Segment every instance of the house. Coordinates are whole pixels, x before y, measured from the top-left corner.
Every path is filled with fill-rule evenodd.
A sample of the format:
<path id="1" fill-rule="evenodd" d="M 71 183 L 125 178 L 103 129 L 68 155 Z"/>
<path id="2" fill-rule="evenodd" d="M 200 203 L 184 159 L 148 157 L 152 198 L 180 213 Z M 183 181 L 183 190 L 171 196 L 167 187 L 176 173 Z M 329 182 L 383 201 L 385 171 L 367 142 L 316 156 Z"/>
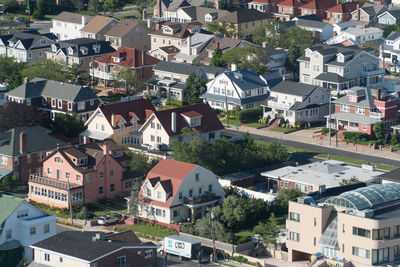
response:
<path id="1" fill-rule="evenodd" d="M 243 8 L 234 11 L 228 14 L 217 20 L 222 27 L 223 24 L 233 37 L 239 39 L 244 39 L 250 36 L 254 30 L 256 28 L 265 22 L 270 18 L 269 14 L 264 13 L 254 9 L 249 9 Z"/>
<path id="2" fill-rule="evenodd" d="M 390 265 L 397 264 L 398 256 L 398 248 L 400 244 L 398 229 L 399 212 L 400 185 L 394 183 L 378 184 L 367 186 L 359 183 L 346 186 L 332 188 L 325 191 L 317 192 L 289 201 L 288 218 L 286 222 L 286 227 L 288 231 L 288 237 L 286 244 L 288 251 L 288 260 L 291 262 L 304 259 L 316 253 L 324 255 L 318 259 L 322 263 L 330 262 L 336 264 L 335 259 L 343 259 L 344 264 L 358 267 L 365 266 Z"/>
<path id="3" fill-rule="evenodd" d="M 247 7 L 250 9 L 255 9 L 261 12 L 267 13 L 271 16 L 273 16 L 278 10 L 277 4 L 281 2 L 283 0 L 254 0 L 250 2 L 249 2 Z"/>
<path id="4" fill-rule="evenodd" d="M 118 22 L 116 19 L 108 17 L 102 16 L 95 16 L 80 30 L 82 38 L 86 38 L 104 41 L 106 40 L 105 36 L 104 36 L 106 32 L 107 32 L 116 26 Z"/>
<path id="5" fill-rule="evenodd" d="M 376 122 L 383 121 L 388 129 L 393 125 L 397 124 L 398 120 L 398 112 L 399 108 L 398 99 L 380 88 L 362 87 L 354 87 L 348 90 L 348 94 L 333 101 L 335 112 L 331 116 L 331 121 L 329 124 L 329 116 L 325 116 L 327 119 L 327 127 L 332 124 L 331 128 L 335 128 L 339 130 L 343 130 L 351 132 L 359 132 L 366 133 L 369 135 L 373 135 L 373 126 Z"/>
<path id="6" fill-rule="evenodd" d="M 65 231 L 36 243 L 31 245 L 35 255 L 34 260 L 31 266 L 67 267 L 68 266 L 148 266 L 157 267 L 157 246 L 150 242 L 141 242 L 133 231 L 129 230 L 118 233 L 107 233 L 95 231 Z"/>
<path id="7" fill-rule="evenodd" d="M 19 32 L 13 31 L 8 34 L 4 35 L 0 35 L 0 54 L 5 56 L 14 58 L 16 62 L 20 62 L 35 63 L 38 59 L 46 56 L 45 52 L 48 51 L 51 46 L 55 41 L 55 36 L 51 34 L 37 34 L 26 32 Z"/>
<path id="8" fill-rule="evenodd" d="M 43 110 L 50 113 L 50 117 L 54 120 L 57 113 L 70 114 L 75 113 L 84 121 L 86 121 L 100 103 L 100 99 L 93 93 L 90 87 L 65 83 L 37 78 L 36 78 L 31 81 L 29 79 L 25 79 L 25 83 L 18 87 L 6 93 L 7 101 L 19 103 L 38 107 Z"/>
<path id="9" fill-rule="evenodd" d="M 398 23 L 400 19 L 400 9 L 390 9 L 392 10 L 388 10 L 378 15 L 378 23 L 382 25 L 394 25 Z"/>
<path id="10" fill-rule="evenodd" d="M 59 41 L 81 38 L 81 34 L 80 30 L 85 27 L 86 24 L 93 18 L 92 16 L 69 12 L 63 11 L 52 19 L 52 27 L 50 28 L 50 32 L 56 35 Z"/>
<path id="11" fill-rule="evenodd" d="M 1 193 L 0 196 L 0 206 L 2 217 L 1 215 L 0 222 L 2 229 L 0 236 L 0 247 L 3 253 L 12 252 L 12 251 L 21 247 L 23 248 L 23 255 L 27 261 L 31 261 L 33 258 L 33 251 L 29 246 L 37 242 L 39 242 L 56 234 L 56 216 L 47 214 L 23 199 Z M 3 262 L 4 266 L 13 266 L 7 264 L 7 259 L 3 257 Z"/>
<path id="12" fill-rule="evenodd" d="M 50 135 L 52 131 L 40 126 L 19 126 L 3 132 L 0 135 L 0 155 L 1 159 L 0 166 L 0 180 L 6 176 L 10 177 L 14 175 L 19 179 L 19 184 L 22 188 L 27 186 L 28 180 L 30 173 L 42 172 L 42 163 L 47 153 L 53 151 L 58 147 L 64 147 L 68 144 Z"/>
<path id="13" fill-rule="evenodd" d="M 395 31 L 394 31 L 388 35 L 383 43 L 380 47 L 379 51 L 380 55 L 380 60 L 381 58 L 384 63 L 384 67 L 388 67 L 391 71 L 400 72 L 399 62 L 398 59 L 400 59 L 400 33 Z"/>
<path id="14" fill-rule="evenodd" d="M 124 147 L 117 145 L 113 140 L 107 140 L 100 142 L 96 142 L 63 148 L 60 148 L 49 154 L 43 161 L 43 171 L 38 173 L 31 174 L 29 178 L 29 188 L 28 199 L 40 203 L 53 207 L 69 209 L 69 201 L 72 207 L 77 206 L 83 206 L 89 203 L 94 203 L 103 198 L 111 198 L 127 196 L 132 189 L 135 181 L 140 175 L 130 171 L 126 164 L 129 159 L 124 153 Z"/>
<path id="15" fill-rule="evenodd" d="M 263 117 L 267 118 L 268 116 L 272 119 L 284 118 L 284 120 L 292 125 L 303 122 L 311 122 L 322 121 L 329 112 L 329 103 L 330 93 L 327 89 L 314 85 L 310 85 L 298 83 L 291 81 L 284 81 L 269 89 L 270 93 L 269 98 L 260 106 L 263 106 Z M 266 107 L 271 111 L 266 111 Z"/>
<path id="16" fill-rule="evenodd" d="M 178 8 L 175 12 L 171 12 L 169 20 L 173 22 L 184 23 L 189 23 L 197 21 L 205 26 L 209 23 L 218 19 L 230 13 L 229 11 L 221 9 L 217 9 L 209 7 L 197 6 L 185 6 Z"/>
<path id="17" fill-rule="evenodd" d="M 221 132 L 224 128 L 221 122 L 208 104 L 204 103 L 199 103 L 190 105 L 153 112 L 150 116 L 140 128 L 139 131 L 143 133 L 142 136 L 143 143 L 157 149 L 169 147 L 176 141 L 190 142 L 195 137 L 208 141 L 221 137 Z"/>
<path id="18" fill-rule="evenodd" d="M 138 130 L 155 110 L 155 109 L 150 100 L 140 98 L 133 100 L 120 102 L 116 102 L 99 106 L 86 122 L 87 130 L 80 134 L 80 139 L 81 143 L 97 141 L 102 141 L 109 138 L 111 139 L 119 145 L 127 146 L 141 143 L 141 134 Z"/>
<path id="19" fill-rule="evenodd" d="M 362 6 L 363 7 L 358 7 L 357 9 L 352 12 L 352 17 L 351 21 L 357 24 L 358 25 L 363 25 L 367 26 L 376 25 L 378 22 L 378 16 L 388 10 L 385 6 L 381 5 L 376 5 L 368 3 L 367 3 Z"/>
<path id="20" fill-rule="evenodd" d="M 172 61 L 175 57 L 180 51 L 180 49 L 176 48 L 177 47 L 170 45 L 172 46 L 165 46 L 154 49 L 148 52 L 154 57 L 160 60 L 168 61 Z"/>
<path id="21" fill-rule="evenodd" d="M 179 100 L 181 101 L 185 99 L 186 81 L 191 73 L 193 73 L 207 81 L 214 79 L 218 75 L 226 70 L 225 68 L 201 65 L 200 66 L 190 65 L 179 63 L 165 61 L 161 61 L 153 67 L 153 76 L 146 82 L 147 92 L 160 97 L 170 99 Z"/>
<path id="22" fill-rule="evenodd" d="M 157 0 L 155 6 L 154 5 L 153 15 L 155 18 L 169 20 L 171 13 L 176 11 L 177 9 L 181 7 L 190 6 L 190 4 L 185 0 Z"/>
<path id="23" fill-rule="evenodd" d="M 90 71 L 90 73 L 93 78 L 97 83 L 97 88 L 106 89 L 109 87 L 114 87 L 118 86 L 114 83 L 116 79 L 116 75 L 124 68 L 128 68 L 132 70 L 137 78 L 142 81 L 148 80 L 152 75 L 152 69 L 155 64 L 159 62 L 159 60 L 147 54 L 143 51 L 140 51 L 134 48 L 129 48 L 125 47 L 127 48 L 122 48 L 117 51 L 113 52 L 101 57 L 97 58 L 93 67 Z M 135 87 L 137 88 L 133 88 L 136 92 L 141 90 L 142 88 Z"/>
<path id="24" fill-rule="evenodd" d="M 334 35 L 339 35 L 341 32 L 342 31 L 347 29 L 351 27 L 356 27 L 353 20 L 350 21 L 333 24 L 333 27 Z"/>
<path id="25" fill-rule="evenodd" d="M 106 41 L 110 42 L 112 47 L 117 50 L 126 47 L 135 48 L 142 51 L 146 51 L 150 50 L 150 39 L 148 35 L 150 31 L 146 26 L 139 21 L 132 20 L 128 19 L 123 19 L 113 28 L 108 31 L 104 34 Z"/>
<path id="26" fill-rule="evenodd" d="M 115 51 L 111 46 L 109 42 L 105 41 L 99 41 L 94 39 L 84 38 L 72 39 L 74 40 L 63 41 L 53 44 L 48 52 L 46 52 L 47 59 L 54 61 L 62 62 L 66 64 L 71 66 L 74 64 L 80 65 L 82 70 L 89 71 L 90 64 L 93 64 L 94 60 L 104 55 Z"/>
<path id="27" fill-rule="evenodd" d="M 348 41 L 349 41 L 353 44 L 360 45 L 364 45 L 366 42 L 371 41 L 379 41 L 383 36 L 383 32 L 384 31 L 379 28 L 372 27 L 366 28 L 354 27 L 350 27 L 345 30 L 343 30 L 337 35 L 331 38 L 324 43 L 329 44 L 337 44 L 344 43 Z"/>
<path id="28" fill-rule="evenodd" d="M 189 36 L 181 43 L 180 50 L 175 56 L 175 61 L 178 62 L 191 64 L 195 64 L 200 62 L 200 57 L 201 59 L 202 52 L 210 41 L 214 38 L 214 35 L 199 33 L 194 33 L 193 35 Z"/>
<path id="29" fill-rule="evenodd" d="M 362 6 L 363 5 L 359 2 L 355 1 L 351 2 L 347 2 L 339 3 L 336 5 L 326 10 L 326 21 L 330 23 L 337 23 L 344 22 L 348 21 L 352 19 L 352 12 L 356 10 Z"/>
<path id="30" fill-rule="evenodd" d="M 278 3 L 277 4 L 277 11 L 274 15 L 275 18 L 277 18 L 282 21 L 289 21 L 296 17 L 300 16 L 301 15 L 301 11 L 300 7 L 308 2 L 309 1 L 299 0 L 285 0 Z"/>
<path id="31" fill-rule="evenodd" d="M 238 70 L 236 64 L 232 64 L 231 71 L 226 71 L 220 74 L 212 80 L 207 83 L 207 92 L 200 97 L 204 99 L 204 102 L 209 103 L 212 108 L 225 110 L 227 109 L 232 110 L 237 107 L 244 109 L 256 107 L 265 101 L 268 97 L 269 91 L 268 93 L 269 88 L 282 81 L 282 76 L 277 72 L 261 75 L 258 74 L 252 70 Z"/>
<path id="32" fill-rule="evenodd" d="M 363 165 L 362 167 L 358 167 L 334 160 L 327 160 L 325 161 L 320 161 L 298 166 L 287 166 L 277 169 L 261 173 L 262 176 L 266 178 L 267 184 L 267 188 L 276 191 L 282 189 L 298 189 L 302 192 L 307 194 L 313 192 L 318 192 L 323 191 L 329 188 L 333 188 L 341 185 L 342 180 L 348 180 L 355 177 L 361 182 L 370 184 L 377 183 L 379 180 L 378 176 L 384 173 L 380 171 L 377 171 L 369 165 Z"/>
<path id="33" fill-rule="evenodd" d="M 165 159 L 160 161 L 157 165 L 150 170 L 140 190 L 141 202 L 144 204 L 139 204 L 139 218 L 164 224 L 178 223 L 182 221 L 193 221 L 204 216 L 206 208 L 216 205 L 222 201 L 225 195 L 223 188 L 219 183 L 216 175 L 212 172 L 198 165 L 169 159 Z"/>
<path id="34" fill-rule="evenodd" d="M 331 24 L 322 21 L 312 20 L 301 18 L 297 18 L 296 21 L 296 26 L 302 29 L 313 32 L 318 32 L 320 35 L 320 41 L 324 41 L 329 39 L 334 36 L 333 27 Z"/>
<path id="35" fill-rule="evenodd" d="M 356 46 L 346 47 L 342 45 L 324 45 L 320 44 L 304 50 L 305 52 L 298 60 L 300 64 L 299 71 L 299 78 L 301 83 L 317 85 L 325 88 L 329 88 L 335 90 L 341 90 L 350 88 L 357 85 L 363 86 L 366 85 L 368 86 L 381 83 L 385 69 L 379 68 L 379 58 L 376 57 L 371 50 L 365 49 L 361 49 Z"/>
<path id="36" fill-rule="evenodd" d="M 301 14 L 301 16 L 310 15 L 316 14 L 319 18 L 324 19 L 326 16 L 326 10 L 336 5 L 338 3 L 334 0 L 312 0 L 305 3 L 299 7 Z"/>

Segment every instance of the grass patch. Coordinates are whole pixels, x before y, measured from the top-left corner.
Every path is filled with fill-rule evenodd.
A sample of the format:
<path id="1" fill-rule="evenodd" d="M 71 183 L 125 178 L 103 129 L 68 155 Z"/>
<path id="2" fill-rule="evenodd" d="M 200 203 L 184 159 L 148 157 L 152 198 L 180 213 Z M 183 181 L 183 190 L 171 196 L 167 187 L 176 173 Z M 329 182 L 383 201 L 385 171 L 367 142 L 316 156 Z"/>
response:
<path id="1" fill-rule="evenodd" d="M 117 231 L 122 231 L 131 230 L 138 233 L 141 233 L 143 237 L 148 236 L 153 237 L 164 238 L 164 237 L 177 234 L 177 233 L 178 232 L 173 229 L 163 226 L 142 221 L 137 224 L 136 224 L 122 228 L 116 228 Z"/>
<path id="2" fill-rule="evenodd" d="M 281 132 L 283 133 L 287 133 L 292 132 L 297 130 L 298 129 L 290 128 L 285 128 L 281 127 L 277 126 L 279 127 L 270 128 L 271 131 Z"/>
<path id="3" fill-rule="evenodd" d="M 243 124 L 243 123 L 236 119 L 229 119 L 229 125 L 238 126 L 244 125 Z M 228 124 L 228 120 L 226 119 L 221 122 L 225 125 L 227 125 Z"/>
<path id="4" fill-rule="evenodd" d="M 250 230 L 242 230 L 236 233 L 235 234 L 236 238 L 235 243 L 237 244 L 241 244 L 247 242 L 249 238 L 253 236 L 253 232 Z"/>
<path id="5" fill-rule="evenodd" d="M 112 94 L 114 95 L 106 96 L 100 96 L 101 100 L 108 102 L 113 102 L 120 101 L 121 99 L 121 97 L 125 96 L 122 94 Z"/>
<path id="6" fill-rule="evenodd" d="M 261 123 L 255 122 L 251 122 L 253 123 L 246 123 L 245 125 L 252 127 L 257 128 L 265 127 L 266 125 Z"/>

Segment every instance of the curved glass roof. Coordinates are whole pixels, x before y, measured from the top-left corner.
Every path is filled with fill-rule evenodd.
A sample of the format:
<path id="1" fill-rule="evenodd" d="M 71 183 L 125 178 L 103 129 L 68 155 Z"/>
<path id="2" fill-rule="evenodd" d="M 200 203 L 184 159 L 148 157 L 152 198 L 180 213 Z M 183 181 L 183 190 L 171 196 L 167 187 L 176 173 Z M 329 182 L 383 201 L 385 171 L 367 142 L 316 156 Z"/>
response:
<path id="1" fill-rule="evenodd" d="M 383 204 L 395 200 L 400 199 L 400 185 L 395 183 L 388 183 L 382 184 L 373 185 L 356 189 L 351 191 L 345 192 L 337 196 L 329 198 L 324 203 L 329 204 L 349 208 L 353 208 L 358 210 L 362 210 L 368 208 L 372 208 L 377 205 Z"/>

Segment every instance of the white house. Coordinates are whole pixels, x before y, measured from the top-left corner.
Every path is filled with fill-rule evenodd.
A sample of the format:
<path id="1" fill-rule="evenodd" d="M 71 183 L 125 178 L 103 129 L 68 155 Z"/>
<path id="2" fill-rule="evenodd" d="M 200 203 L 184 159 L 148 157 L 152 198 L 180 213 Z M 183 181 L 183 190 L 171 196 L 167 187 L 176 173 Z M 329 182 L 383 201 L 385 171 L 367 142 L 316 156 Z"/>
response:
<path id="1" fill-rule="evenodd" d="M 317 32 L 320 34 L 320 40 L 323 41 L 330 39 L 334 35 L 333 28 L 332 24 L 327 23 L 322 21 L 307 19 L 298 18 L 294 19 L 296 22 L 296 26 L 308 31 Z"/>
<path id="2" fill-rule="evenodd" d="M 217 116 L 208 104 L 203 103 L 196 104 L 170 109 L 155 111 L 151 115 L 141 127 L 139 130 L 142 134 L 142 140 L 143 144 L 149 145 L 154 148 L 169 147 L 175 141 L 190 142 L 194 136 L 196 136 L 204 140 L 212 140 L 220 137 L 221 132 L 224 128 Z"/>
<path id="3" fill-rule="evenodd" d="M 29 246 L 35 243 L 43 240 L 56 234 L 56 218 L 54 215 L 50 215 L 40 210 L 23 199 L 1 194 L 0 197 L 0 208 L 1 212 L 0 221 L 0 250 L 12 250 L 19 247 L 23 247 L 25 256 L 28 262 L 32 260 L 33 252 Z"/>
<path id="4" fill-rule="evenodd" d="M 59 41 L 75 39 L 80 38 L 82 35 L 81 31 L 85 26 L 93 17 L 91 16 L 74 13 L 64 11 L 52 19 L 52 27 L 50 28 L 50 32 L 55 34 L 58 37 Z"/>
<path id="5" fill-rule="evenodd" d="M 391 9 L 393 10 L 388 10 L 378 15 L 378 23 L 384 25 L 393 25 L 397 23 L 400 19 L 400 9 Z"/>
<path id="6" fill-rule="evenodd" d="M 379 40 L 383 37 L 383 30 L 376 28 L 372 27 L 366 28 L 354 27 L 350 27 L 345 30 L 343 30 L 337 35 L 327 40 L 325 43 L 329 45 L 342 43 L 348 41 L 358 45 L 363 45 L 365 42 Z"/>
<path id="7" fill-rule="evenodd" d="M 314 85 L 309 85 L 298 83 L 291 81 L 284 81 L 270 89 L 270 95 L 268 100 L 262 105 L 264 113 L 263 117 L 269 117 L 272 119 L 284 117 L 285 121 L 293 125 L 298 122 L 307 122 L 322 121 L 329 112 L 329 101 L 330 93 L 327 89 Z M 271 111 L 266 111 L 266 107 L 271 109 Z"/>
<path id="8" fill-rule="evenodd" d="M 207 207 L 213 206 L 223 200 L 225 193 L 218 181 L 217 175 L 210 171 L 198 165 L 169 159 L 166 159 L 159 162 L 148 174 L 141 188 L 140 192 L 139 217 L 144 219 L 151 220 L 166 224 L 177 223 L 183 221 L 193 220 L 204 216 Z"/>
<path id="9" fill-rule="evenodd" d="M 268 96 L 268 88 L 273 86 L 283 80 L 282 77 L 279 73 L 275 72 L 263 75 L 260 75 L 251 70 L 238 70 L 236 64 L 232 64 L 231 70 L 220 74 L 211 81 L 207 83 L 207 92 L 201 96 L 205 102 L 209 103 L 211 107 L 218 109 L 226 109 L 227 104 L 230 111 L 236 107 L 240 107 L 242 109 L 252 108 L 260 105 Z"/>
<path id="10" fill-rule="evenodd" d="M 399 60 L 400 58 L 400 32 L 393 31 L 391 34 L 389 34 L 383 43 L 380 47 L 380 56 L 378 57 L 384 61 L 385 65 L 390 67 L 391 70 L 396 72 L 400 72 Z"/>

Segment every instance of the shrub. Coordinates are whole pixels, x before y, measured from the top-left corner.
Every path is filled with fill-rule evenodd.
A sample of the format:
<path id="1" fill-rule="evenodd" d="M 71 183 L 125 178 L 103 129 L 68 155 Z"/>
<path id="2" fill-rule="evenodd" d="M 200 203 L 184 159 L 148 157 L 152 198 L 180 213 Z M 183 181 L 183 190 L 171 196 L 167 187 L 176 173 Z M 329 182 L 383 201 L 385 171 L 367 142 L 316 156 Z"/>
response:
<path id="1" fill-rule="evenodd" d="M 369 140 L 369 138 L 368 134 L 364 133 L 356 132 L 344 132 L 343 134 L 346 140 L 353 142 L 360 141 L 365 141 Z"/>
<path id="2" fill-rule="evenodd" d="M 322 135 L 327 135 L 329 132 L 329 128 L 324 127 L 323 129 L 322 127 Z M 331 128 L 331 133 L 334 133 L 335 131 L 336 130 Z"/>
<path id="3" fill-rule="evenodd" d="M 271 119 L 271 118 L 269 114 L 265 120 L 265 124 L 268 124 L 269 123 Z"/>
<path id="4" fill-rule="evenodd" d="M 282 116 L 278 124 L 279 127 L 285 127 L 283 125 L 285 124 L 285 120 Z"/>
<path id="5" fill-rule="evenodd" d="M 183 105 L 182 101 L 178 100 L 168 99 L 167 98 L 166 105 L 174 106 L 178 106 L 179 107 Z"/>
<path id="6" fill-rule="evenodd" d="M 392 135 L 390 142 L 391 145 L 397 145 L 399 142 L 399 135 L 396 133 Z"/>
<path id="7" fill-rule="evenodd" d="M 243 123 L 249 122 L 253 122 L 258 120 L 262 115 L 262 108 L 260 107 L 256 107 L 258 108 L 252 108 L 239 111 L 236 112 L 236 116 L 239 121 Z"/>

